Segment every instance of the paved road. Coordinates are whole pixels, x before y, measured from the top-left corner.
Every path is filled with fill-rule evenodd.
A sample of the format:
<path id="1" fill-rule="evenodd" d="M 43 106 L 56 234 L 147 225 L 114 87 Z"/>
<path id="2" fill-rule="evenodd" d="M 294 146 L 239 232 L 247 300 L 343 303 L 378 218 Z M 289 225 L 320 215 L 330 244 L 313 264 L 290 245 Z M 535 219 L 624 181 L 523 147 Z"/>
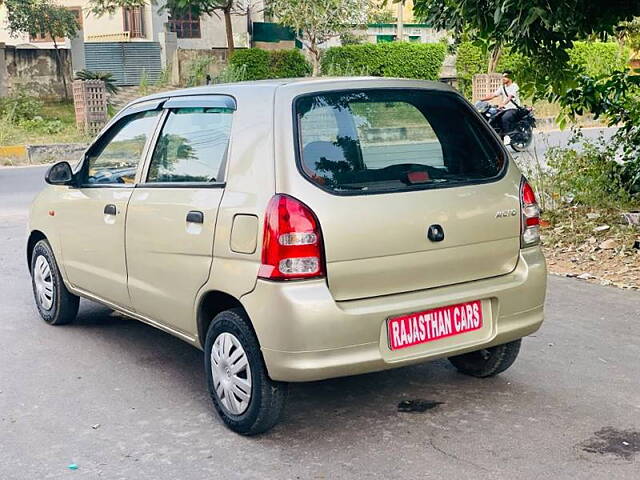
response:
<path id="1" fill-rule="evenodd" d="M 536 131 L 534 137 L 534 141 L 527 151 L 513 154 L 515 158 L 531 165 L 539 162 L 544 165 L 544 159 L 546 151 L 551 147 L 566 146 L 573 134 L 570 130 L 560 131 L 554 130 L 552 131 Z M 581 130 L 585 139 L 592 140 L 598 140 L 599 138 L 610 139 L 618 129 L 614 128 L 585 128 Z"/>
<path id="2" fill-rule="evenodd" d="M 638 480 L 640 466 L 640 426 L 640 294 L 551 277 L 546 322 L 541 331 L 525 340 L 520 357 L 511 369 L 495 379 L 479 380 L 459 375 L 444 361 L 363 376 L 292 386 L 285 421 L 268 435 L 245 439 L 226 430 L 213 413 L 205 391 L 202 353 L 178 340 L 141 323 L 125 319 L 100 306 L 83 301 L 77 323 L 63 327 L 49 327 L 39 319 L 33 304 L 23 250 L 28 200 L 41 185 L 42 168 L 0 170 L 0 437 L 0 480 L 88 478 L 123 479 L 201 479 L 224 478 L 324 479 L 347 478 L 557 479 L 608 478 Z M 423 413 L 398 413 L 397 403 L 410 398 L 445 402 Z M 80 467 L 74 473 L 66 467 L 73 462 Z"/>

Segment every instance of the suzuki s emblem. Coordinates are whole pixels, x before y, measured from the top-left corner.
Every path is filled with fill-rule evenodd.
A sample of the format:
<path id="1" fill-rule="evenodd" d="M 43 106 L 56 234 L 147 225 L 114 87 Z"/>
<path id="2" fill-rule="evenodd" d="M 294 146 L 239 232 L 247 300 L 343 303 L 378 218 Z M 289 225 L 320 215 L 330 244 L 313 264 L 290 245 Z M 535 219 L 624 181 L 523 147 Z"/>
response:
<path id="1" fill-rule="evenodd" d="M 495 218 L 503 218 L 512 217 L 517 215 L 517 210 L 515 209 L 509 209 L 507 210 L 497 211 L 495 215 Z"/>

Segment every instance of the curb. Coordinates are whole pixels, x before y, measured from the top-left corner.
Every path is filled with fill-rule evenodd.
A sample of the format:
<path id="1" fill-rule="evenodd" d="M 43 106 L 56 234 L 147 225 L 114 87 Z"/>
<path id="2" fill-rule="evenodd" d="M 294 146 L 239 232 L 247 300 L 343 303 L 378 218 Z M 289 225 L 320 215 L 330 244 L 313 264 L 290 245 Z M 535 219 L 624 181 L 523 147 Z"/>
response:
<path id="1" fill-rule="evenodd" d="M 86 149 L 88 145 L 83 143 L 68 143 L 66 144 L 52 144 L 20 145 L 4 146 L 0 147 L 0 161 L 8 162 L 10 164 L 3 166 L 11 167 L 39 165 L 61 161 L 67 161 L 71 163 L 77 162 L 82 154 Z"/>

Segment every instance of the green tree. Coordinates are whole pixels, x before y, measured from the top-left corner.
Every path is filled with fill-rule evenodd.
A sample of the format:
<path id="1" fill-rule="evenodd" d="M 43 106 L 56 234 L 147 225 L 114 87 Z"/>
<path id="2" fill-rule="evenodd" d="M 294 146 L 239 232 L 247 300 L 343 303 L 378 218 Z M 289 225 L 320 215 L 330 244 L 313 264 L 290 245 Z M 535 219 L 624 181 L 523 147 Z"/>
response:
<path id="1" fill-rule="evenodd" d="M 555 71 L 555 75 L 546 81 L 552 81 L 554 87 L 566 87 L 568 81 L 575 77 L 575 70 L 564 69 L 569 61 L 567 50 L 572 47 L 574 41 L 581 40 L 591 36 L 604 38 L 608 35 L 614 35 L 620 22 L 629 21 L 640 14 L 640 2 L 632 0 L 422 0 L 415 0 L 414 5 L 416 14 L 437 28 L 458 32 L 471 32 L 484 42 L 508 45 L 514 50 L 538 59 Z"/>
<path id="2" fill-rule="evenodd" d="M 51 37 L 54 46 L 58 68 L 62 73 L 62 79 L 66 97 L 68 97 L 68 91 L 64 69 L 58 46 L 57 39 L 66 37 L 71 38 L 75 37 L 79 29 L 79 25 L 73 12 L 61 6 L 46 0 L 4 0 L 7 11 L 7 27 L 11 35 L 25 33 L 34 36 L 38 35 Z"/>
<path id="3" fill-rule="evenodd" d="M 321 52 L 320 45 L 335 37 L 352 30 L 367 23 L 372 3 L 368 0 L 269 0 L 268 5 L 268 12 L 276 18 L 279 23 L 290 28 L 296 33 L 299 40 L 308 50 L 311 56 L 312 64 L 312 76 L 320 75 L 320 64 Z"/>
<path id="4" fill-rule="evenodd" d="M 633 183 L 640 185 L 640 76 L 626 69 L 590 76 L 581 66 L 571 65 L 569 51 L 575 41 L 591 38 L 605 39 L 620 34 L 620 29 L 625 30 L 624 22 L 632 22 L 635 17 L 640 16 L 640 2 L 635 0 L 415 0 L 415 12 L 435 27 L 459 32 L 471 32 L 484 41 L 498 41 L 531 58 L 534 66 L 541 74 L 536 76 L 531 88 L 537 96 L 559 102 L 571 116 L 588 111 L 607 118 L 610 125 L 622 125 L 613 141 L 625 167 L 633 178 Z"/>

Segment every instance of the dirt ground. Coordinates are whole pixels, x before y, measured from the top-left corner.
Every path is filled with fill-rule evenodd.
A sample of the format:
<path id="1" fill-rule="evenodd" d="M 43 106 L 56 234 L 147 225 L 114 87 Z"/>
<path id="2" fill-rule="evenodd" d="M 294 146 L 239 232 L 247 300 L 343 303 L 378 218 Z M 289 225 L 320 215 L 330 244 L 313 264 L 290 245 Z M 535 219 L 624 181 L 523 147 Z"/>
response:
<path id="1" fill-rule="evenodd" d="M 574 277 L 593 283 L 629 289 L 640 290 L 640 226 L 629 224 L 621 220 L 620 213 L 605 212 L 601 213 L 573 211 L 570 215 L 558 215 L 542 223 L 542 241 L 550 272 L 561 276 Z"/>

